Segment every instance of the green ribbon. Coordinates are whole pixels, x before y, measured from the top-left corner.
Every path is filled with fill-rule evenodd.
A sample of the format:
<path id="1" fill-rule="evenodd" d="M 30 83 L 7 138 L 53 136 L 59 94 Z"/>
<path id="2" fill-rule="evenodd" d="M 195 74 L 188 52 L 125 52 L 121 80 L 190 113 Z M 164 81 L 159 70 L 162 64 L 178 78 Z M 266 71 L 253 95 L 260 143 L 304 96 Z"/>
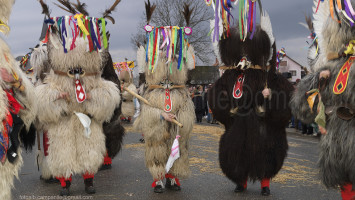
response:
<path id="1" fill-rule="evenodd" d="M 242 26 L 242 13 L 243 5 L 244 1 L 242 1 L 244 0 L 240 1 L 239 8 L 239 27 L 240 31 L 239 29 L 240 33 L 240 37 L 241 41 L 243 39 Z"/>
<path id="2" fill-rule="evenodd" d="M 151 31 L 150 34 L 150 39 L 149 50 L 150 52 L 148 61 L 149 63 L 149 70 L 153 69 L 152 68 L 153 51 L 154 41 L 154 31 Z"/>
<path id="3" fill-rule="evenodd" d="M 108 48 L 108 44 L 106 32 L 106 22 L 104 18 L 100 18 L 102 31 L 103 35 L 103 41 L 105 50 L 106 49 Z"/>
<path id="4" fill-rule="evenodd" d="M 207 36 L 211 36 L 212 33 L 215 28 L 214 26 L 209 32 Z"/>
<path id="5" fill-rule="evenodd" d="M 315 119 L 315 122 L 320 126 L 324 128 L 326 127 L 326 122 L 325 107 L 322 101 L 320 100 L 318 104 L 319 112 Z"/>

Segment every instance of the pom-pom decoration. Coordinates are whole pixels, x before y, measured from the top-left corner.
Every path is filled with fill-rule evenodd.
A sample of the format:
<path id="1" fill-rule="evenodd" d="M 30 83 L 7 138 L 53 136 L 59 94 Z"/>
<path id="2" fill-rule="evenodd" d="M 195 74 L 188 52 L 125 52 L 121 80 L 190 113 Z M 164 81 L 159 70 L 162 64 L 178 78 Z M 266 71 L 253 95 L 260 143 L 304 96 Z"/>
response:
<path id="1" fill-rule="evenodd" d="M 119 76 L 122 71 L 128 71 L 131 76 L 131 72 L 132 73 L 134 66 L 135 68 L 134 61 L 127 61 L 125 62 L 117 62 L 113 63 L 113 67 L 116 71 L 117 75 Z"/>

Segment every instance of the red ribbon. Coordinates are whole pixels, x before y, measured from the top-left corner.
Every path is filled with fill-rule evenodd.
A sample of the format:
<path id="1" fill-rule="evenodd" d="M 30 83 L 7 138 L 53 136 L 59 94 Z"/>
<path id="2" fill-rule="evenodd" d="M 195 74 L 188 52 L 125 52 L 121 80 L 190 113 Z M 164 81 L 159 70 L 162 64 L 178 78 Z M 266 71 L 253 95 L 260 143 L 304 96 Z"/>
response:
<path id="1" fill-rule="evenodd" d="M 352 56 L 346 61 L 340 70 L 336 80 L 334 84 L 333 90 L 334 94 L 340 94 L 344 92 L 347 86 L 347 84 L 349 76 L 350 69 L 355 60 L 355 56 Z"/>
<path id="2" fill-rule="evenodd" d="M 172 110 L 172 102 L 169 89 L 166 89 L 165 92 L 165 104 L 164 111 L 167 112 L 171 112 Z"/>
<path id="3" fill-rule="evenodd" d="M 242 97 L 243 93 L 243 88 L 244 76 L 245 75 L 241 74 L 237 77 L 237 80 L 234 86 L 233 91 L 233 97 L 236 99 L 240 99 Z"/>
<path id="4" fill-rule="evenodd" d="M 80 103 L 81 103 L 85 101 L 86 99 L 86 94 L 84 88 L 81 83 L 79 79 L 78 79 L 76 80 L 75 81 L 75 88 L 76 98 L 79 104 Z"/>
<path id="5" fill-rule="evenodd" d="M 5 91 L 7 95 L 8 101 L 10 106 L 9 108 L 11 113 L 16 114 L 18 114 L 21 108 L 22 110 L 23 108 L 19 103 L 13 96 L 13 91 L 11 90 L 5 90 Z"/>
<path id="6" fill-rule="evenodd" d="M 93 41 L 91 39 L 90 35 L 87 35 L 87 36 L 89 43 L 89 50 L 91 53 L 94 49 L 93 45 Z M 85 21 L 85 26 L 87 30 L 91 30 L 89 28 L 88 22 L 89 24 L 89 20 L 87 18 Z"/>

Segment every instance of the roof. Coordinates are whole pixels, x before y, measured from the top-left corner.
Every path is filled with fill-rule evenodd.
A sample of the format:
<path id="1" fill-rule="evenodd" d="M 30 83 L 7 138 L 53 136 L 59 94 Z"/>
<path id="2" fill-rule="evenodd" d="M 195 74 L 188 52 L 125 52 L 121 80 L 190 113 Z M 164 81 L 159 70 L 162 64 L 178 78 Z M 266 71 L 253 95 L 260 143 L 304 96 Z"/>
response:
<path id="1" fill-rule="evenodd" d="M 304 70 L 304 66 L 300 64 L 296 61 L 290 57 L 286 55 L 284 56 L 286 57 L 301 67 L 302 70 Z"/>
<path id="2" fill-rule="evenodd" d="M 195 69 L 191 70 L 189 73 L 189 83 L 194 85 L 197 84 L 205 85 L 213 83 L 220 77 L 219 68 L 215 66 L 196 66 Z"/>

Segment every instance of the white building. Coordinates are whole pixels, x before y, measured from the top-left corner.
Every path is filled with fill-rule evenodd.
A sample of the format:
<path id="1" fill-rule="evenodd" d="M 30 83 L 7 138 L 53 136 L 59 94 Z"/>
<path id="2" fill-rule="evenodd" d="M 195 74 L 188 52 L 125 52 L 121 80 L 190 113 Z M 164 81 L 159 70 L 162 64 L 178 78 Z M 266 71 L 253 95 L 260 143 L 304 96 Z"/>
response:
<path id="1" fill-rule="evenodd" d="M 290 76 L 289 80 L 293 83 L 295 83 L 297 79 L 301 79 L 304 75 L 305 74 L 304 67 L 300 64 L 291 58 L 286 55 L 280 63 L 279 66 L 279 72 L 283 74 L 285 73 L 289 73 Z"/>

